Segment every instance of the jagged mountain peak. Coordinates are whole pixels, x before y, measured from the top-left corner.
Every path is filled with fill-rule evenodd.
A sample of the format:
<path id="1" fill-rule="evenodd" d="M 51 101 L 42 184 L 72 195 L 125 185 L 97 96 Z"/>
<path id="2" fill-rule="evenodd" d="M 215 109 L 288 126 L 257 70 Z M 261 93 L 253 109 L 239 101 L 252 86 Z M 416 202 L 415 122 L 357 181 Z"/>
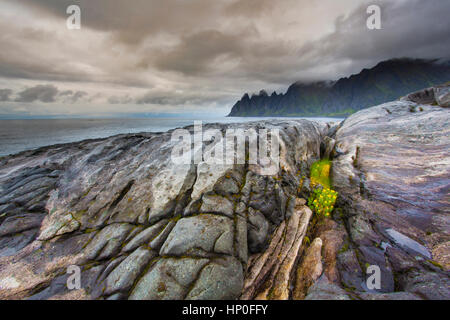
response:
<path id="1" fill-rule="evenodd" d="M 360 73 L 344 77 L 336 81 L 322 81 L 309 83 L 301 82 L 296 82 L 290 85 L 285 94 L 273 94 L 269 96 L 265 90 L 261 90 L 259 94 L 253 94 L 250 98 L 247 94 L 233 106 L 229 116 L 346 116 L 358 110 L 382 103 L 394 100 L 408 93 L 427 87 L 444 83 L 450 81 L 450 64 L 448 60 L 430 59 L 397 58 L 383 61 L 369 69 L 365 68 Z"/>

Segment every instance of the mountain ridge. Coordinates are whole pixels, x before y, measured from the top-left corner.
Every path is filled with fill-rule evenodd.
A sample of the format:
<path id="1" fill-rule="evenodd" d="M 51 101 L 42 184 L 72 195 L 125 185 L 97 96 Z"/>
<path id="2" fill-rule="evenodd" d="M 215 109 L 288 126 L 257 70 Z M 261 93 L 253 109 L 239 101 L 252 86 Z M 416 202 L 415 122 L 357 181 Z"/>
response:
<path id="1" fill-rule="evenodd" d="M 364 68 L 360 73 L 341 78 L 336 81 L 322 81 L 311 83 L 296 82 L 289 86 L 285 94 L 274 92 L 270 95 L 264 90 L 250 96 L 247 92 L 232 108 L 229 117 L 238 116 L 242 117 L 257 116 L 346 116 L 365 108 L 398 99 L 400 97 L 423 88 L 441 84 L 450 81 L 450 62 L 437 59 L 423 59 L 397 58 L 379 62 L 375 67 L 369 69 Z"/>

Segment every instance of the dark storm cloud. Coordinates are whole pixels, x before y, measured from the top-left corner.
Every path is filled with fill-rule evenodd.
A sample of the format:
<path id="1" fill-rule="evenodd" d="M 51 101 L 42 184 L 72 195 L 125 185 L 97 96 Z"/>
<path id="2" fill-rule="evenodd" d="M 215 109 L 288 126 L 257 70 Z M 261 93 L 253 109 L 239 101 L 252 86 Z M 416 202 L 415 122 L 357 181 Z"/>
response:
<path id="1" fill-rule="evenodd" d="M 128 95 L 124 95 L 126 96 L 112 96 L 108 98 L 108 103 L 111 104 L 119 104 L 123 105 L 132 103 L 133 101 L 133 99 Z"/>
<path id="2" fill-rule="evenodd" d="M 187 105 L 206 106 L 210 106 L 214 104 L 228 103 L 232 102 L 227 95 L 211 93 L 196 93 L 190 92 L 186 93 L 168 92 L 155 92 L 149 91 L 148 93 L 136 99 L 136 104 L 149 104 L 167 106 L 182 106 Z"/>
<path id="3" fill-rule="evenodd" d="M 61 101 L 65 103 L 75 103 L 88 96 L 88 93 L 84 91 L 76 91 L 68 90 L 60 91 L 56 86 L 47 84 L 49 85 L 38 85 L 31 87 L 25 89 L 16 93 L 16 97 L 14 101 L 17 102 L 30 103 L 35 102 L 52 103 L 57 101 Z M 12 90 L 6 89 L 10 91 L 8 97 L 12 94 Z M 0 91 L 0 98 L 1 96 L 1 89 Z"/>
<path id="4" fill-rule="evenodd" d="M 226 6 L 225 11 L 226 14 L 232 16 L 241 16 L 245 18 L 256 17 L 260 16 L 264 13 L 270 12 L 272 10 L 277 6 L 277 1 L 269 0 L 238 0 L 236 1 L 230 2 L 228 6 Z M 288 0 L 284 2 L 293 2 L 293 0 Z"/>
<path id="5" fill-rule="evenodd" d="M 366 6 L 361 6 L 346 18 L 339 17 L 336 21 L 336 31 L 318 41 L 309 43 L 302 47 L 299 51 L 299 57 L 307 60 L 309 65 L 313 66 L 324 65 L 337 65 L 342 62 L 348 66 L 337 72 L 338 77 L 353 72 L 358 72 L 362 67 L 372 66 L 380 61 L 396 57 L 433 58 L 450 59 L 450 20 L 448 16 L 450 9 L 450 1 L 429 1 L 409 0 L 407 1 L 376 1 L 382 10 L 382 30 L 367 30 L 366 25 Z"/>
<path id="6" fill-rule="evenodd" d="M 10 8 L 27 8 L 34 19 L 25 16 L 22 21 L 15 23 L 18 18 L 0 19 L 0 78 L 23 80 L 30 79 L 54 83 L 59 87 L 75 89 L 60 91 L 54 86 L 31 87 L 18 93 L 16 100 L 30 102 L 46 102 L 61 101 L 65 103 L 104 101 L 109 107 L 127 104 L 173 106 L 229 104 L 246 92 L 284 88 L 294 81 L 334 80 L 373 66 L 382 60 L 398 57 L 427 58 L 450 58 L 450 0 L 426 0 L 324 0 L 320 1 L 302 0 L 133 0 L 5 0 L 0 15 Z M 82 30 L 70 32 L 65 29 L 66 9 L 71 4 L 79 4 L 82 10 Z M 382 30 L 367 30 L 367 5 L 378 3 L 382 10 Z M 120 93 L 116 92 L 117 85 L 122 87 Z M 107 92 L 97 93 L 105 88 Z"/>
<path id="7" fill-rule="evenodd" d="M 178 71 L 187 75 L 194 75 L 207 73 L 215 65 L 211 65 L 221 56 L 229 59 L 238 58 L 242 53 L 245 47 L 244 43 L 247 34 L 230 35 L 214 30 L 207 30 L 190 35 L 182 37 L 180 43 L 166 52 L 160 53 L 155 60 L 156 67 L 162 70 Z"/>
<path id="8" fill-rule="evenodd" d="M 66 10 L 69 5 L 77 4 L 81 8 L 83 15 L 82 23 L 86 26 L 95 30 L 112 32 L 121 41 L 131 44 L 135 44 L 147 37 L 161 32 L 179 34 L 206 23 L 215 21 L 219 10 L 223 5 L 221 1 L 199 0 L 133 0 L 132 2 L 120 0 L 44 0 L 18 0 L 21 2 L 44 12 L 63 18 L 67 17 Z"/>
<path id="9" fill-rule="evenodd" d="M 27 88 L 22 91 L 18 92 L 17 95 L 16 102 L 23 102 L 28 103 L 38 101 L 46 103 L 56 102 L 55 98 L 58 94 L 58 88 L 53 85 L 38 85 L 33 87 Z"/>
<path id="10" fill-rule="evenodd" d="M 78 102 L 83 99 L 83 98 L 88 96 L 88 93 L 84 91 L 78 91 L 74 92 L 71 90 L 67 90 L 59 93 L 59 96 L 64 98 L 63 101 L 67 103 L 74 103 Z"/>
<path id="11" fill-rule="evenodd" d="M 10 89 L 0 89 L 0 102 L 3 102 L 10 101 L 10 97 L 12 93 L 12 90 Z"/>

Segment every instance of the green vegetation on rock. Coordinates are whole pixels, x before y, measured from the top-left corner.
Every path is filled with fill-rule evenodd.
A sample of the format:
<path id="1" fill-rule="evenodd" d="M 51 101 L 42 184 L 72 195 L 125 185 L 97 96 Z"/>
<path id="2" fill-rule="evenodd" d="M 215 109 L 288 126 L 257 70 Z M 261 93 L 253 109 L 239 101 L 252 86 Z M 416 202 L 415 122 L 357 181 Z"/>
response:
<path id="1" fill-rule="evenodd" d="M 320 217 L 329 217 L 334 208 L 334 207 L 338 194 L 337 192 L 331 189 L 331 181 L 330 177 L 331 161 L 326 159 L 315 162 L 311 167 L 311 171 L 310 176 L 311 186 L 313 190 L 308 200 L 308 206 Z"/>
<path id="2" fill-rule="evenodd" d="M 318 185 L 319 184 L 326 188 L 330 189 L 331 187 L 330 173 L 331 165 L 331 161 L 327 159 L 325 159 L 316 162 L 312 164 L 311 169 L 310 175 L 311 185 L 314 187 Z"/>

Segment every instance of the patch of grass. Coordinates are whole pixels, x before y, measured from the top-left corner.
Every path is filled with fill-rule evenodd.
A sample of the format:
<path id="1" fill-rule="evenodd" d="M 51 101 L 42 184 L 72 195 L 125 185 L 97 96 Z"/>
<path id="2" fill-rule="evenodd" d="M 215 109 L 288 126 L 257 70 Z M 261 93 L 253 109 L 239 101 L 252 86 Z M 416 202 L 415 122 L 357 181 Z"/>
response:
<path id="1" fill-rule="evenodd" d="M 331 161 L 327 159 L 326 159 L 315 162 L 311 167 L 311 171 L 310 178 L 312 187 L 315 187 L 320 184 L 320 186 L 321 184 L 324 188 L 331 189 L 330 168 L 331 170 Z"/>
<path id="2" fill-rule="evenodd" d="M 311 167 L 311 172 L 310 176 L 311 186 L 313 190 L 310 195 L 308 202 L 308 206 L 320 217 L 329 217 L 334 208 L 334 207 L 338 194 L 337 192 L 331 189 L 331 183 L 330 174 L 331 166 L 332 162 L 328 159 L 324 159 L 314 163 Z"/>

